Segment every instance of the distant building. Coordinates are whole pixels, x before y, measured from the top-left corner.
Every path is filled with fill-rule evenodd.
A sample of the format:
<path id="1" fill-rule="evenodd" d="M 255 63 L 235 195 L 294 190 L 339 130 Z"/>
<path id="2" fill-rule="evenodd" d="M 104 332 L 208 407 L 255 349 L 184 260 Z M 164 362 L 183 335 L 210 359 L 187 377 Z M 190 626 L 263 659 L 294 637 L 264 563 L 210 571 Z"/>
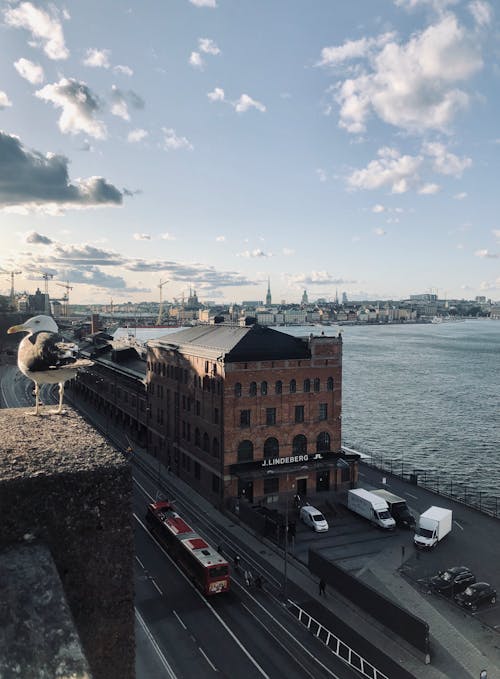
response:
<path id="1" fill-rule="evenodd" d="M 324 493 L 356 481 L 358 456 L 345 455 L 341 449 L 342 337 L 313 337 L 303 340 L 257 325 L 242 327 L 220 325 L 189 328 L 149 342 L 146 380 L 150 415 L 150 448 L 184 480 L 214 502 L 229 503 L 237 498 L 245 498 L 251 502 L 273 503 L 292 489 L 303 497 Z"/>
<path id="2" fill-rule="evenodd" d="M 268 285 L 266 297 L 266 304 L 267 306 L 271 306 L 272 305 L 272 301 L 270 285 L 270 280 L 268 277 Z"/>
<path id="3" fill-rule="evenodd" d="M 427 293 L 423 293 L 425 294 L 418 294 L 410 295 L 410 300 L 412 301 L 431 302 L 437 302 L 438 297 L 437 294 Z"/>
<path id="4" fill-rule="evenodd" d="M 302 296 L 301 303 L 303 305 L 307 305 L 309 302 L 307 292 L 305 289 Z"/>
<path id="5" fill-rule="evenodd" d="M 348 303 L 348 299 L 347 294 L 348 293 L 344 292 L 342 294 L 342 304 L 344 305 Z"/>

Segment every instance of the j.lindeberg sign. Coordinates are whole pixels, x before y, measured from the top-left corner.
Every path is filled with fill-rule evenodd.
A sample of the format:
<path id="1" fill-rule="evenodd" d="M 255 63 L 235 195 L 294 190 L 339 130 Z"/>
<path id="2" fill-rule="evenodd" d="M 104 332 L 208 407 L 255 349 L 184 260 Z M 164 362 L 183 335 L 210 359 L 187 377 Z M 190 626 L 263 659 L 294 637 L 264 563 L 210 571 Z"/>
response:
<path id="1" fill-rule="evenodd" d="M 312 455 L 304 454 L 293 456 L 272 458 L 263 460 L 261 467 L 275 466 L 279 465 L 286 464 L 306 462 L 324 459 L 322 453 L 317 453 Z"/>

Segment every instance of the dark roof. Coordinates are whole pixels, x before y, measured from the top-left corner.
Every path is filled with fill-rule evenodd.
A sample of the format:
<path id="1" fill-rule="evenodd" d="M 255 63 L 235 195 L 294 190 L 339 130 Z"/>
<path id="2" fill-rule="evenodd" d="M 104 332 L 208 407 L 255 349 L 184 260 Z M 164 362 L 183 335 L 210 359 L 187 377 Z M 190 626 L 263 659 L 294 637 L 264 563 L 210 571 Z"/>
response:
<path id="1" fill-rule="evenodd" d="M 198 354 L 213 358 L 224 358 L 225 362 L 237 362 L 248 361 L 310 358 L 311 354 L 307 343 L 300 339 L 276 330 L 256 324 L 244 327 L 220 324 L 213 326 L 196 326 L 179 331 L 149 342 L 149 346 L 164 346 L 173 345 L 181 351 L 187 353 L 195 349 Z"/>

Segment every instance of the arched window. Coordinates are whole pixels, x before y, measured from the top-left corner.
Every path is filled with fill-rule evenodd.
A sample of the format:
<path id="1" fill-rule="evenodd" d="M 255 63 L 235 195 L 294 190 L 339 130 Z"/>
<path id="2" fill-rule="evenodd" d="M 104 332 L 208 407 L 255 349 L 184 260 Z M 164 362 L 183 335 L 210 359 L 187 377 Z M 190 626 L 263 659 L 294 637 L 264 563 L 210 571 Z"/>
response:
<path id="1" fill-rule="evenodd" d="M 235 384 L 234 391 L 236 397 L 241 397 L 242 391 L 242 387 L 241 383 L 238 382 Z"/>
<path id="2" fill-rule="evenodd" d="M 200 431 L 198 427 L 196 427 L 195 432 L 195 445 L 199 447 L 200 447 Z"/>
<path id="3" fill-rule="evenodd" d="M 316 447 L 316 452 L 326 452 L 330 451 L 330 436 L 328 432 L 322 432 L 317 436 Z"/>
<path id="4" fill-rule="evenodd" d="M 292 451 L 293 455 L 306 454 L 307 452 L 307 439 L 305 435 L 300 434 L 294 437 L 292 445 Z"/>
<path id="5" fill-rule="evenodd" d="M 238 447 L 237 456 L 238 462 L 246 462 L 253 461 L 253 443 L 249 440 L 244 440 L 240 442 Z"/>
<path id="6" fill-rule="evenodd" d="M 203 435 L 203 450 L 208 453 L 210 452 L 209 435 L 205 432 Z"/>
<path id="7" fill-rule="evenodd" d="M 296 391 L 296 381 L 297 380 L 293 379 L 290 381 L 289 388 L 290 393 L 295 393 Z"/>
<path id="8" fill-rule="evenodd" d="M 282 392 L 282 381 L 278 380 L 275 384 L 275 393 L 277 394 L 281 394 Z"/>
<path id="9" fill-rule="evenodd" d="M 314 390 L 315 392 L 319 392 L 320 390 L 320 378 L 315 378 L 314 381 Z"/>
<path id="10" fill-rule="evenodd" d="M 251 382 L 250 384 L 249 391 L 249 395 L 251 396 L 255 396 L 257 392 L 257 386 L 256 382 Z"/>
<path id="11" fill-rule="evenodd" d="M 334 382 L 333 377 L 329 377 L 327 380 L 327 391 L 333 391 L 334 386 Z"/>
<path id="12" fill-rule="evenodd" d="M 268 392 L 268 385 L 267 381 L 263 381 L 261 384 L 261 395 L 265 396 Z"/>
<path id="13" fill-rule="evenodd" d="M 304 380 L 303 387 L 303 391 L 306 392 L 310 392 L 311 386 L 311 382 L 308 378 Z"/>
<path id="14" fill-rule="evenodd" d="M 279 456 L 279 443 L 277 439 L 273 437 L 271 437 L 265 440 L 264 447 L 264 458 L 274 458 Z"/>
<path id="15" fill-rule="evenodd" d="M 213 438 L 212 447 L 212 455 L 217 458 L 219 457 L 219 443 L 217 438 L 215 437 Z"/>

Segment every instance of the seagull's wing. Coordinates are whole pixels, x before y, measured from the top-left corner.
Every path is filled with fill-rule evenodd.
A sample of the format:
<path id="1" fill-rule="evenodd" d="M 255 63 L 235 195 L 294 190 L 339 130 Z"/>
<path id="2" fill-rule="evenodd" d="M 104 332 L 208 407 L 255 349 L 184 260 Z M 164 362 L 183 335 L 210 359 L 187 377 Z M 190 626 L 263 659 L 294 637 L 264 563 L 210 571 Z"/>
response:
<path id="1" fill-rule="evenodd" d="M 73 364 L 77 360 L 75 355 L 76 351 L 76 345 L 69 343 L 56 333 L 44 332 L 40 332 L 28 338 L 32 343 L 31 361 L 30 370 L 55 369 Z"/>

